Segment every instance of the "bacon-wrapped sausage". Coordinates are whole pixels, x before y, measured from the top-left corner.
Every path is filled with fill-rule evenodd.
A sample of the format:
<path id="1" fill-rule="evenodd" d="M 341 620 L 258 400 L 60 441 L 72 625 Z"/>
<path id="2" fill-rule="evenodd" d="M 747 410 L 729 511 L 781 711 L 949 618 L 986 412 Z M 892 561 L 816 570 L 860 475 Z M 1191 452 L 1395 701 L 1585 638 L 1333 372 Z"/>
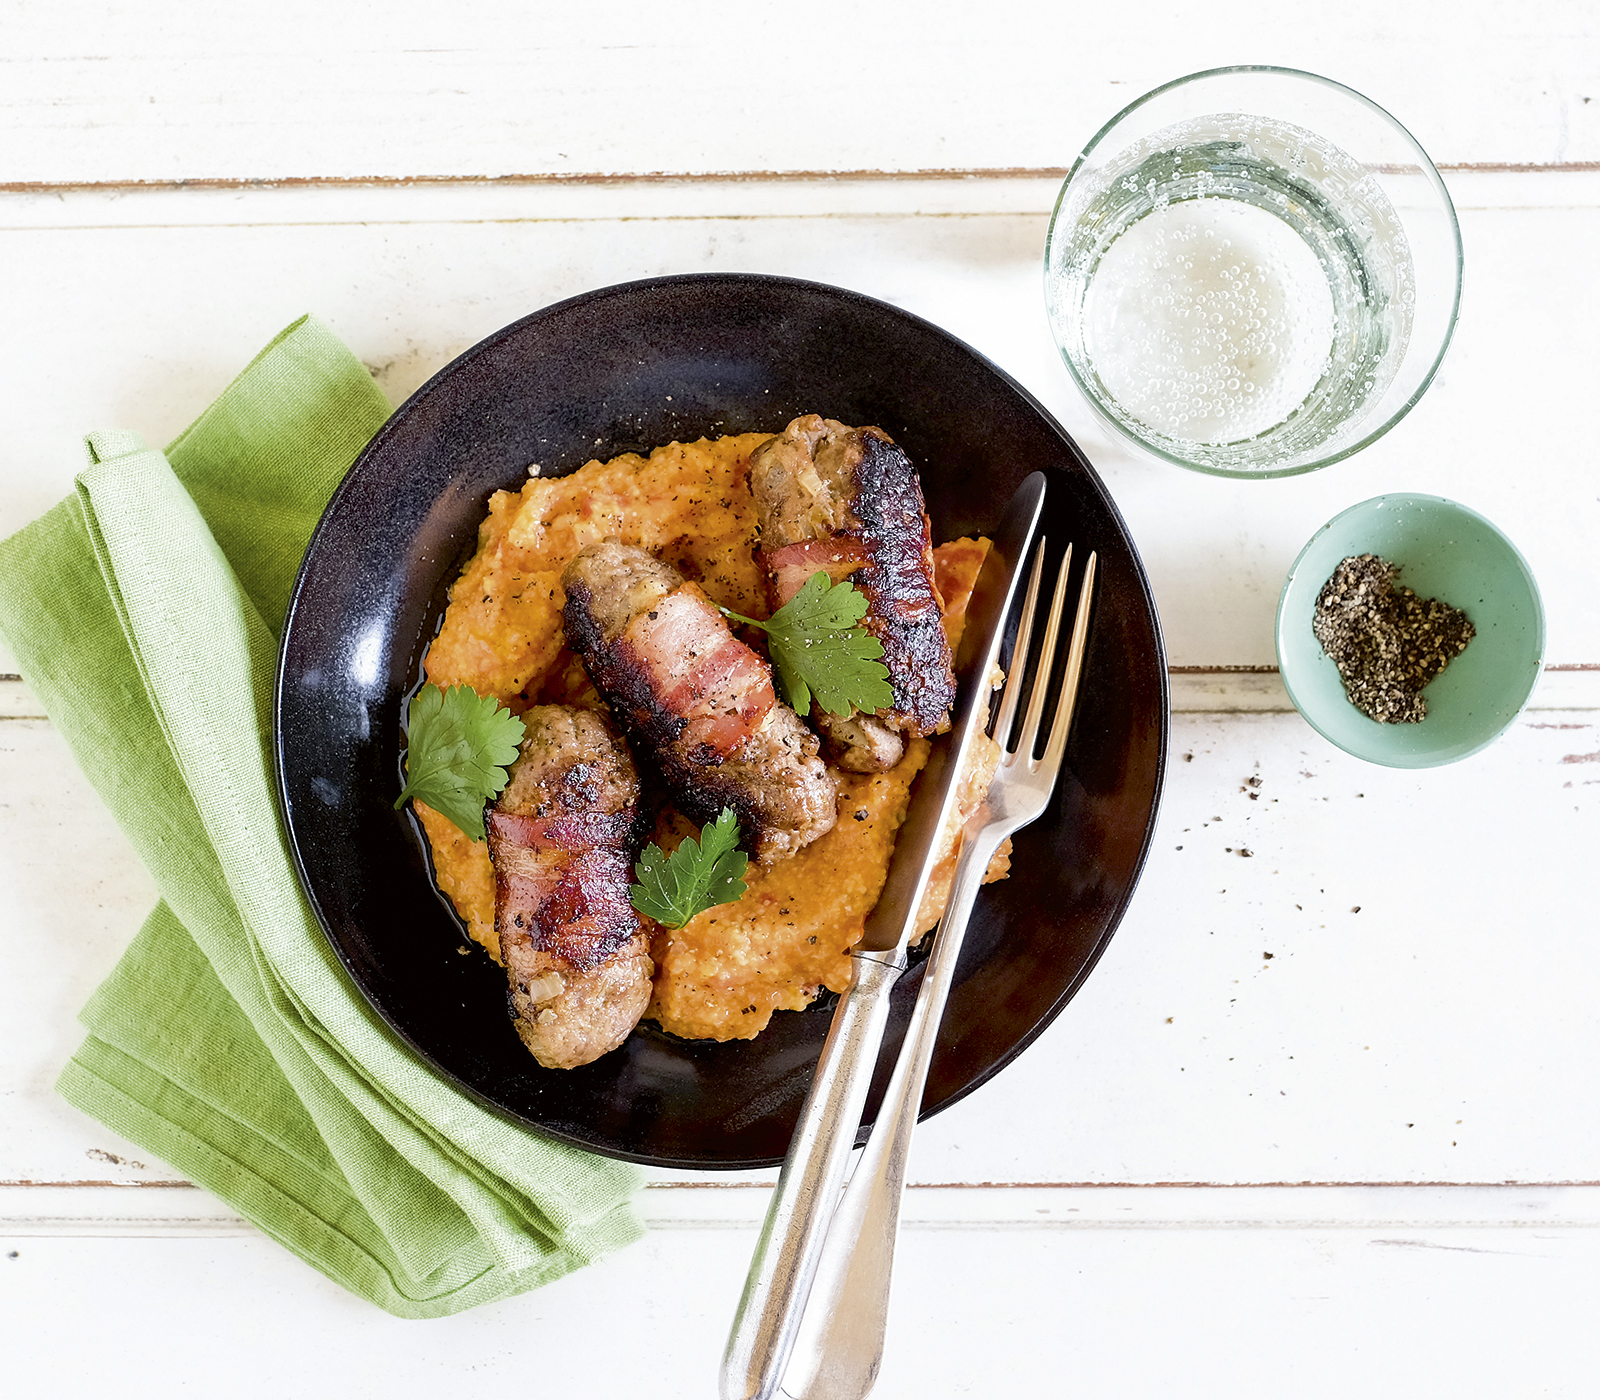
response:
<path id="1" fill-rule="evenodd" d="M 759 861 L 768 862 L 796 852 L 834 826 L 837 784 L 817 756 L 819 743 L 793 711 L 775 699 L 769 664 L 733 635 L 722 615 L 697 587 L 641 549 L 610 540 L 583 549 L 564 570 L 566 637 L 614 714 L 656 764 L 678 808 L 694 821 L 713 821 L 725 805 L 737 813 L 746 849 Z"/>
<path id="2" fill-rule="evenodd" d="M 643 834 L 638 805 L 639 780 L 627 747 L 600 714 L 565 706 L 537 706 L 524 713 L 525 736 L 506 787 L 487 817 L 488 845 L 496 876 L 496 928 L 509 977 L 512 1014 L 517 1033 L 541 1064 L 553 1069 L 585 1065 L 622 1043 L 648 1005 L 654 969 L 643 924 L 630 902 L 632 868 Z"/>
<path id="3" fill-rule="evenodd" d="M 955 682 L 935 581 L 930 526 L 917 473 L 905 453 L 878 427 L 856 428 L 808 414 L 791 422 L 784 432 L 757 447 L 751 455 L 751 485 L 760 518 L 761 552 L 774 610 L 794 596 L 813 573 L 823 569 L 835 582 L 846 577 L 867 596 L 868 608 L 862 624 L 882 643 L 895 703 L 890 710 L 839 717 L 818 711 L 813 717 L 840 767 L 863 772 L 884 771 L 900 760 L 906 737 L 923 737 L 943 729 L 955 696 Z"/>

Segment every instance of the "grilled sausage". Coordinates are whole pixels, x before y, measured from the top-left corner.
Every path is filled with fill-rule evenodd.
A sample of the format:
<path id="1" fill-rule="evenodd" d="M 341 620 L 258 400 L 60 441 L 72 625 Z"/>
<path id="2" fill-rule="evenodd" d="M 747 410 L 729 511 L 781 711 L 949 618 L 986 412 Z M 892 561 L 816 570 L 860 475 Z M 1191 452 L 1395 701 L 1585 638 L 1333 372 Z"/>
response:
<path id="1" fill-rule="evenodd" d="M 584 1065 L 618 1046 L 635 1026 L 648 1004 L 654 970 L 642 921 L 629 900 L 632 867 L 643 833 L 638 806 L 639 780 L 627 748 L 602 715 L 589 711 L 554 705 L 534 707 L 524 714 L 525 736 L 505 789 L 487 817 L 488 844 L 496 876 L 496 926 L 510 982 L 510 1002 L 516 1032 L 541 1064 L 553 1069 Z"/>
<path id="2" fill-rule="evenodd" d="M 751 452 L 751 486 L 759 514 L 762 562 L 767 571 L 770 601 L 774 610 L 794 596 L 813 573 L 824 569 L 835 582 L 847 576 L 866 596 L 869 607 L 862 623 L 882 644 L 895 702 L 889 710 L 838 717 L 818 710 L 813 717 L 840 767 L 863 772 L 884 771 L 900 760 L 906 737 L 923 737 L 943 729 L 955 697 L 955 683 L 934 574 L 930 526 L 917 473 L 905 453 L 878 427 L 856 428 L 808 414 Z"/>
<path id="3" fill-rule="evenodd" d="M 679 810 L 700 823 L 715 820 L 724 806 L 734 808 L 746 848 L 759 861 L 770 862 L 798 851 L 834 826 L 837 784 L 817 756 L 819 743 L 793 711 L 775 699 L 769 664 L 733 635 L 724 618 L 697 587 L 641 549 L 610 540 L 589 546 L 573 558 L 564 573 L 566 642 L 580 654 L 596 687 L 642 751 L 652 758 Z"/>

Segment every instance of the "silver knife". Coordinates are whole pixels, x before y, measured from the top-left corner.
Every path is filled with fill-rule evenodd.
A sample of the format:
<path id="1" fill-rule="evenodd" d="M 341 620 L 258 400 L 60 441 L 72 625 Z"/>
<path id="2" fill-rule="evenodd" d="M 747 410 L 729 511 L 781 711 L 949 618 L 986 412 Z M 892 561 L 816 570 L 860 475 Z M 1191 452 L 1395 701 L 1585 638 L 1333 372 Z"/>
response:
<path id="1" fill-rule="evenodd" d="M 854 981 L 838 1004 L 755 1250 L 722 1363 L 720 1381 L 721 1400 L 769 1400 L 776 1392 L 797 1334 L 860 1121 L 887 1020 L 892 988 L 907 965 L 907 950 L 932 870 L 937 841 L 957 802 L 957 778 L 989 716 L 992 674 L 1046 493 L 1043 473 L 1033 473 L 1019 486 L 1000 523 L 969 602 L 959 655 L 957 700 L 949 739 L 935 746 L 900 831 L 882 894 L 853 953 Z"/>

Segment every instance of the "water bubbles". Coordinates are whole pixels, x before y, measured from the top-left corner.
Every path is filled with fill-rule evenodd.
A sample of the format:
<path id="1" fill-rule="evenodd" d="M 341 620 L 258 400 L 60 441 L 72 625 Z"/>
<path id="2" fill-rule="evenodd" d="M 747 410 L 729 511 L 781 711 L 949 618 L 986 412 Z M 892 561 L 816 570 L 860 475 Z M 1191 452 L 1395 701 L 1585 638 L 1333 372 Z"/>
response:
<path id="1" fill-rule="evenodd" d="M 1086 344 L 1101 382 L 1122 408 L 1156 431 L 1175 439 L 1217 444 L 1257 435 L 1288 417 L 1316 383 L 1333 334 L 1331 296 L 1314 258 L 1293 231 L 1270 213 L 1232 200 L 1173 203 L 1135 223 L 1103 256 L 1083 301 Z"/>
<path id="2" fill-rule="evenodd" d="M 1191 461 L 1265 468 L 1337 433 L 1384 392 L 1408 337 L 1415 291 L 1409 251 L 1382 191 L 1348 155 L 1307 132 L 1259 118 L 1220 114 L 1169 127 L 1126 149 L 1097 185 L 1079 185 L 1087 207 L 1059 211 L 1073 238 L 1052 245 L 1046 292 L 1059 342 L 1093 396 L 1136 435 Z M 1372 200 L 1346 210 L 1353 190 Z M 1342 202 L 1335 208 L 1317 192 L 1326 187 Z M 1369 362 L 1351 376 L 1350 365 L 1369 351 Z"/>

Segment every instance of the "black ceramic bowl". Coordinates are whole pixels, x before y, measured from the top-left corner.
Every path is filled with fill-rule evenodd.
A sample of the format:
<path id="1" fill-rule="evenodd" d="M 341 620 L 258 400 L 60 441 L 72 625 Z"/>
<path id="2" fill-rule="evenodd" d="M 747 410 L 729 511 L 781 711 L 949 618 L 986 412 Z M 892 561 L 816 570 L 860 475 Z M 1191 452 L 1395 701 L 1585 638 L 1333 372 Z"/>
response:
<path id="1" fill-rule="evenodd" d="M 975 1090 L 1030 1043 L 1070 999 L 1104 949 L 1132 893 L 1153 830 L 1167 744 L 1168 704 L 1163 648 L 1147 580 L 1118 512 L 1076 445 L 1024 390 L 976 352 L 924 320 L 840 288 L 765 276 L 708 274 L 662 278 L 598 290 L 537 312 L 491 336 L 445 368 L 400 408 L 358 459 L 328 507 L 303 563 L 285 626 L 277 696 L 275 746 L 284 814 L 306 893 L 347 970 L 375 1008 L 438 1072 L 538 1131 L 617 1157 L 661 1166 L 739 1168 L 776 1164 L 784 1155 L 830 1018 L 827 1006 L 779 1014 L 754 1042 L 686 1042 L 643 1024 L 620 1049 L 579 1070 L 545 1071 L 524 1051 L 507 1018 L 504 974 L 485 954 L 461 955 L 465 931 L 432 882 L 421 828 L 391 806 L 400 788 L 401 711 L 492 492 L 521 486 L 531 462 L 552 476 L 622 452 L 729 433 L 778 430 L 803 411 L 885 428 L 919 464 L 936 541 L 992 529 L 1016 485 L 1035 468 L 1049 476 L 1042 528 L 1057 553 L 1068 539 L 1101 557 L 1097 607 L 1066 769 L 1048 814 L 1016 837 L 1012 878 L 983 892 L 970 927 L 925 1093 L 924 1116 Z M 918 989 L 920 966 L 902 978 L 868 1110 L 869 1127 Z"/>

